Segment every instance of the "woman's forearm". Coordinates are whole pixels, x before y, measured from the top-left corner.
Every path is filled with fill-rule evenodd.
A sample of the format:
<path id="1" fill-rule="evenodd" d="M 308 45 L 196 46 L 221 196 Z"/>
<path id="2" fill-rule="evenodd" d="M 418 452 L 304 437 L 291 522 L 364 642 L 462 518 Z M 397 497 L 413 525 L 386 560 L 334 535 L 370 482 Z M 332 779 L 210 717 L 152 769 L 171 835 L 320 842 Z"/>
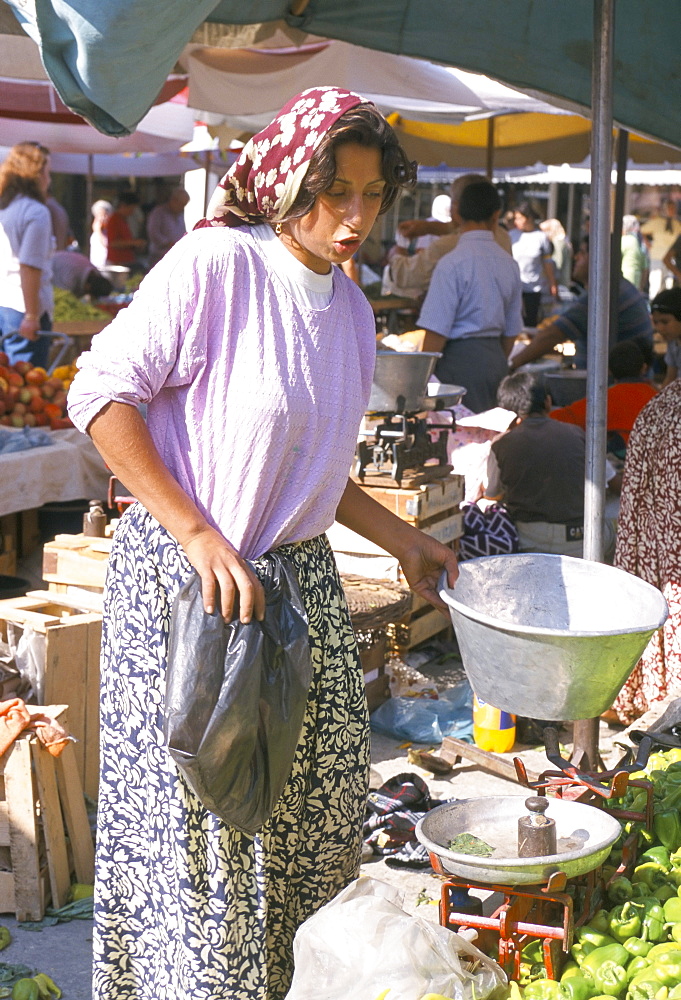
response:
<path id="1" fill-rule="evenodd" d="M 163 462 L 151 438 L 145 422 L 135 407 L 124 403 L 110 402 L 91 422 L 88 431 L 98 450 L 109 467 L 131 493 L 177 540 L 183 547 L 197 534 L 207 527 L 207 522 L 192 500 L 179 485 Z"/>
<path id="2" fill-rule="evenodd" d="M 25 313 L 34 318 L 38 319 L 40 315 L 40 311 L 39 296 L 42 272 L 41 269 L 22 263 L 20 266 L 20 281 L 24 303 L 24 309 Z"/>
<path id="3" fill-rule="evenodd" d="M 405 548 L 414 543 L 415 528 L 381 505 L 352 480 L 349 479 L 336 513 L 337 521 L 371 541 L 399 559 Z"/>

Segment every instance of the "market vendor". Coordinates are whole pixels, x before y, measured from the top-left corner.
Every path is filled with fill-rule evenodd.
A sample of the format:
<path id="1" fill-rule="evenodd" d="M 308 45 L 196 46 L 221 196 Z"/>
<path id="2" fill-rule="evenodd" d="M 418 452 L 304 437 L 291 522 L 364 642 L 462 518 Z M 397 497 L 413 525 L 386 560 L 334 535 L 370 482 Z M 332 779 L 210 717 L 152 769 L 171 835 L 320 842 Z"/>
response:
<path id="1" fill-rule="evenodd" d="M 498 405 L 516 414 L 516 422 L 492 444 L 488 464 L 488 483 L 485 494 L 488 499 L 503 500 L 517 528 L 520 552 L 541 552 L 581 557 L 583 553 L 584 522 L 585 434 L 582 428 L 548 419 L 552 399 L 547 393 L 542 378 L 534 373 L 520 372 L 508 376 L 501 382 L 497 395 Z M 615 532 L 612 522 L 606 519 L 604 535 L 605 561 L 611 562 L 614 554 Z M 608 481 L 614 480 L 617 471 L 608 464 Z"/>
<path id="2" fill-rule="evenodd" d="M 113 288 L 111 282 L 103 275 L 99 271 L 85 255 L 74 251 L 59 251 L 52 256 L 52 277 L 53 285 L 67 290 L 80 299 L 87 294 L 93 298 L 101 298 L 110 294 Z"/>
<path id="3" fill-rule="evenodd" d="M 581 369 L 586 368 L 586 344 L 587 340 L 589 251 L 588 237 L 584 237 L 575 255 L 573 267 L 573 279 L 583 286 L 584 290 L 577 299 L 562 312 L 541 324 L 531 342 L 521 350 L 513 355 L 509 362 L 509 367 L 513 371 L 525 364 L 535 361 L 551 351 L 557 344 L 572 340 L 576 345 L 575 366 Z M 629 281 L 620 276 L 617 321 L 617 340 L 621 341 L 642 335 L 652 343 L 653 329 L 646 299 Z"/>
<path id="4" fill-rule="evenodd" d="M 102 647 L 102 757 L 97 836 L 94 999 L 194 1000 L 212 997 L 284 1000 L 291 981 L 295 929 L 357 875 L 367 792 L 369 729 L 362 669 L 335 562 L 324 532 L 336 520 L 386 549 L 400 561 L 405 577 L 422 597 L 446 611 L 436 589 L 443 570 L 452 586 L 458 573 L 453 551 L 381 506 L 349 478 L 360 420 L 367 406 L 375 361 L 375 322 L 364 293 L 337 266 L 352 256 L 415 173 L 392 129 L 373 105 L 349 91 L 323 86 L 294 97 L 268 127 L 250 140 L 211 198 L 206 226 L 182 238 L 146 276 L 131 304 L 94 340 L 69 391 L 69 411 L 77 427 L 88 431 L 109 466 L 138 500 L 121 518 L 109 559 Z M 183 778 L 162 740 L 168 642 L 172 602 L 185 582 L 198 573 L 205 613 L 248 622 L 265 616 L 264 583 L 274 550 L 292 566 L 306 611 L 313 676 L 292 771 L 272 816 L 253 837 L 206 808 Z M 137 411 L 137 403 L 149 404 L 146 423 Z"/>

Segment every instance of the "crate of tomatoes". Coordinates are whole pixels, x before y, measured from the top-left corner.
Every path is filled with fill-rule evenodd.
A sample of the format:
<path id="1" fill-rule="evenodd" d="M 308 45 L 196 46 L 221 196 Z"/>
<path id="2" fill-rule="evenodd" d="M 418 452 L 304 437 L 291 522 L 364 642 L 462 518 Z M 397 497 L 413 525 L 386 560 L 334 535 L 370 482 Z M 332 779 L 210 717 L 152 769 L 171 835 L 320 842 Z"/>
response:
<path id="1" fill-rule="evenodd" d="M 67 392 L 76 370 L 75 366 L 65 365 L 57 368 L 50 374 L 43 368 L 35 366 L 26 361 L 20 361 L 11 366 L 5 352 L 0 352 L 0 425 L 17 428 L 30 427 L 44 427 L 56 430 L 73 427 L 66 413 Z"/>

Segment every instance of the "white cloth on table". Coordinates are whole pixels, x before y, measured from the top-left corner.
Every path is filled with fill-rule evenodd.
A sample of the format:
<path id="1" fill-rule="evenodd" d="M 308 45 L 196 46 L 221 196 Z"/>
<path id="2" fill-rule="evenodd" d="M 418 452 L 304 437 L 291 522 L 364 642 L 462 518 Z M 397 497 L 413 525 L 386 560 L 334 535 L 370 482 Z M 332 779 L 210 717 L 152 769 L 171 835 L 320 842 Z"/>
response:
<path id="1" fill-rule="evenodd" d="M 110 473 L 91 440 L 74 428 L 58 431 L 48 431 L 54 442 L 49 446 L 37 448 L 22 452 L 0 455 L 0 480 L 3 485 L 0 494 L 0 516 L 36 508 L 48 503 L 63 502 L 81 499 L 98 498 L 104 499 L 107 494 Z"/>

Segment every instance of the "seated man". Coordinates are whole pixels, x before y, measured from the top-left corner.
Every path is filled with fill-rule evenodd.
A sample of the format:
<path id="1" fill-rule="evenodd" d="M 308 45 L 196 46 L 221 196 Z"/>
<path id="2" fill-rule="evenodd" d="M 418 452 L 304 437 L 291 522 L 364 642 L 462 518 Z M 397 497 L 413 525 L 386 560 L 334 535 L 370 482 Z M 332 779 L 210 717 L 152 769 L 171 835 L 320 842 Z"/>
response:
<path id="1" fill-rule="evenodd" d="M 498 405 L 515 413 L 518 417 L 510 429 L 493 442 L 488 462 L 487 498 L 503 500 L 517 528 L 520 552 L 541 552 L 581 557 L 583 553 L 585 458 L 585 434 L 581 428 L 548 419 L 551 400 L 540 377 L 530 373 L 516 373 L 505 378 L 500 385 L 497 396 Z M 615 533 L 612 523 L 606 519 L 604 534 L 605 561 L 611 562 L 614 551 Z M 610 468 L 610 479 L 615 470 Z"/>
<path id="2" fill-rule="evenodd" d="M 443 352 L 435 367 L 435 375 L 441 382 L 466 386 L 465 405 L 475 413 L 495 407 L 497 387 L 508 370 L 507 359 L 517 336 L 522 328 L 520 275 L 517 263 L 495 241 L 493 233 L 497 225 L 501 205 L 497 191 L 490 182 L 484 180 L 467 185 L 453 210 L 460 226 L 458 246 L 440 260 L 435 269 L 417 324 L 426 331 L 422 350 Z"/>
<path id="3" fill-rule="evenodd" d="M 581 369 L 586 368 L 586 354 L 588 310 L 588 280 L 589 258 L 588 237 L 585 237 L 575 255 L 573 267 L 573 279 L 585 287 L 579 297 L 562 312 L 541 325 L 531 343 L 514 355 L 510 362 L 511 370 L 515 370 L 523 365 L 536 360 L 553 349 L 557 344 L 570 340 L 576 345 L 575 366 Z M 642 336 L 652 343 L 653 329 L 646 298 L 628 281 L 621 276 L 618 304 L 617 327 L 617 341 Z"/>

